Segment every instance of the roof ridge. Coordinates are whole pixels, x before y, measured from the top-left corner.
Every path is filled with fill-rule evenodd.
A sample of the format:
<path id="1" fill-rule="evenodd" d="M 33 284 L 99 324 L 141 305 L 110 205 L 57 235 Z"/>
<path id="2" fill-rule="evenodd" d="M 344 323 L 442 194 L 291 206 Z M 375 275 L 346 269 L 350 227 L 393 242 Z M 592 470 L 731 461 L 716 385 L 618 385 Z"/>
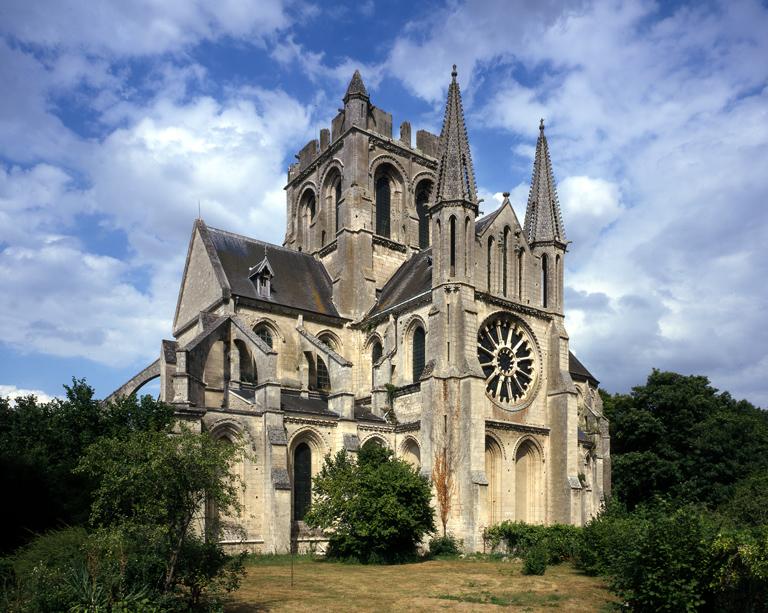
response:
<path id="1" fill-rule="evenodd" d="M 316 260 L 313 255 L 305 252 L 298 251 L 282 245 L 279 245 L 234 232 L 211 226 L 206 226 L 210 231 L 214 231 L 234 237 L 243 239 L 256 244 L 267 246 L 271 248 L 296 254 L 308 257 L 314 260 Z"/>

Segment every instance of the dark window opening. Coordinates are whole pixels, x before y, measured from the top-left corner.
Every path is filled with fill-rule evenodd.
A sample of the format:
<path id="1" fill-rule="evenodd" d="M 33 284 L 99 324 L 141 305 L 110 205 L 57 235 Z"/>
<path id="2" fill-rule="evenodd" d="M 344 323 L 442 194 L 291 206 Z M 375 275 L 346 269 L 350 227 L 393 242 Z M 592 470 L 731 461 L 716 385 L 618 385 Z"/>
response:
<path id="1" fill-rule="evenodd" d="M 311 451 L 309 447 L 306 443 L 300 443 L 297 447 L 294 454 L 294 521 L 302 521 L 311 507 Z"/>
<path id="2" fill-rule="evenodd" d="M 271 348 L 273 348 L 273 337 L 271 332 L 267 326 L 262 325 L 255 328 L 255 334 L 262 340 Z"/>
<path id="3" fill-rule="evenodd" d="M 319 356 L 317 356 L 317 389 L 321 391 L 328 391 L 331 389 L 329 372 L 325 363 L 323 359 Z"/>
<path id="4" fill-rule="evenodd" d="M 388 177 L 382 176 L 376 182 L 376 234 L 389 238 L 390 236 L 390 221 L 391 191 Z"/>
<path id="5" fill-rule="evenodd" d="M 419 243 L 419 247 L 423 249 L 429 246 L 429 221 L 427 215 L 427 207 L 430 191 L 429 186 L 422 184 L 419 188 L 416 195 L 416 206 L 418 221 Z"/>
<path id="6" fill-rule="evenodd" d="M 504 296 L 507 296 L 508 290 L 508 260 L 509 240 L 510 228 L 505 228 L 503 237 L 502 256 L 502 292 Z"/>
<path id="7" fill-rule="evenodd" d="M 492 261 L 494 242 L 494 238 L 490 237 L 488 241 L 487 256 L 487 288 L 488 292 L 492 292 Z"/>
<path id="8" fill-rule="evenodd" d="M 340 177 L 336 183 L 334 195 L 335 201 L 335 227 L 337 234 L 340 228 L 340 218 L 341 184 L 341 179 Z"/>
<path id="9" fill-rule="evenodd" d="M 449 224 L 450 246 L 450 275 L 455 277 L 456 249 L 456 222 L 455 217 L 451 217 Z"/>
<path id="10" fill-rule="evenodd" d="M 418 381 L 424 370 L 425 364 L 425 331 L 421 326 L 415 328 L 412 339 L 412 378 L 414 383 Z"/>
<path id="11" fill-rule="evenodd" d="M 547 309 L 548 305 L 548 259 L 545 253 L 542 257 L 542 269 L 541 274 L 542 296 L 542 306 Z"/>

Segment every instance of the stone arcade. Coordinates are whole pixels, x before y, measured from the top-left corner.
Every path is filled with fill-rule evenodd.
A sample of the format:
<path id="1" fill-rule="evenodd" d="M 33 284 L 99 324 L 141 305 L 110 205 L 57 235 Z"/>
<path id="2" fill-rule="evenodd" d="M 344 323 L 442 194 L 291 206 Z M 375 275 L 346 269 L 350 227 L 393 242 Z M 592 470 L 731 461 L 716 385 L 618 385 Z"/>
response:
<path id="1" fill-rule="evenodd" d="M 219 438 L 244 438 L 251 452 L 236 468 L 244 483 L 239 530 L 228 535 L 226 543 L 256 551 L 285 553 L 293 542 L 300 550 L 323 538 L 306 530 L 302 519 L 311 503 L 311 480 L 327 454 L 343 449 L 355 454 L 365 444 L 384 444 L 430 477 L 437 460 L 444 461 L 454 476 L 448 530 L 463 540 L 467 551 L 481 550 L 483 527 L 505 520 L 582 524 L 596 512 L 610 489 L 609 436 L 595 379 L 570 352 L 563 314 L 563 276 L 567 245 L 543 123 L 540 128 L 524 225 L 520 224 L 507 197 L 498 209 L 481 218 L 457 75 L 453 68 L 441 136 L 419 130 L 413 145 L 410 123 L 402 122 L 398 138 L 392 137 L 392 116 L 372 104 L 359 72 L 355 72 L 332 126 L 302 148 L 287 174 L 287 229 L 282 247 L 207 226 L 200 218 L 194 223 L 173 325 L 174 340 L 163 340 L 159 358 L 115 393 L 128 394 L 159 375 L 161 399 L 173 404 L 180 419 Z"/>

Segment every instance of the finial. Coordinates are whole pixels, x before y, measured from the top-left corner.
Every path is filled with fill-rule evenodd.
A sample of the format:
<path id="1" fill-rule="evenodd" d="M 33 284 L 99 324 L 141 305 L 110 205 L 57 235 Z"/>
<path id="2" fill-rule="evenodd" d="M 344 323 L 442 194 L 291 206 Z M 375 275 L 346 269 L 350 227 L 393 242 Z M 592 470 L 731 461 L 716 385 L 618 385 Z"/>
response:
<path id="1" fill-rule="evenodd" d="M 540 124 L 539 128 L 542 133 L 544 130 L 544 120 L 542 117 L 540 120 Z"/>
<path id="2" fill-rule="evenodd" d="M 506 199 L 508 199 L 510 195 L 510 192 L 506 191 L 504 192 L 503 193 L 503 197 Z"/>
<path id="3" fill-rule="evenodd" d="M 456 64 L 453 64 L 451 76 L 455 80 L 457 76 L 457 68 Z"/>

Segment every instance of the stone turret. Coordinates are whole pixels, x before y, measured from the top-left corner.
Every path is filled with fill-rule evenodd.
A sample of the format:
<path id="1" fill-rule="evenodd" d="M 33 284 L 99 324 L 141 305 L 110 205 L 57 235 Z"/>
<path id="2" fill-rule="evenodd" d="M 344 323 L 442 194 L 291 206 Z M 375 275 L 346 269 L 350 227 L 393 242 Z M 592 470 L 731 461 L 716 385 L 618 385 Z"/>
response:
<path id="1" fill-rule="evenodd" d="M 535 256 L 540 257 L 540 295 L 535 303 L 562 314 L 563 310 L 563 275 L 564 257 L 568 243 L 566 238 L 546 136 L 544 130 L 544 119 L 540 124 L 531 184 L 524 225 L 524 233 Z"/>

